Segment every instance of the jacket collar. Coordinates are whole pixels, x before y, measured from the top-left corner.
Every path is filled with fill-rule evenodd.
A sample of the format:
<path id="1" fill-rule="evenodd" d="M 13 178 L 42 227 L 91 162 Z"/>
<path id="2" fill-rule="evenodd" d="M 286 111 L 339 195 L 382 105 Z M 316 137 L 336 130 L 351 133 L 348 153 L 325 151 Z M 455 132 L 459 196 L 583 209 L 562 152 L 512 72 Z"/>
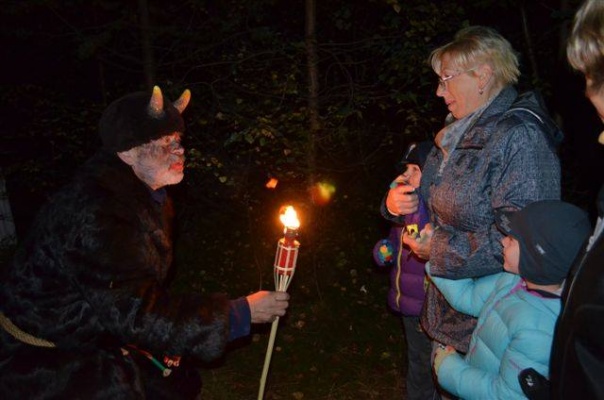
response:
<path id="1" fill-rule="evenodd" d="M 473 127 L 467 131 L 468 133 L 457 143 L 457 148 L 483 148 L 488 141 L 496 120 L 500 118 L 503 113 L 509 109 L 518 97 L 517 91 L 511 86 L 504 87 L 487 108 L 483 112 L 481 116 L 475 123 Z"/>

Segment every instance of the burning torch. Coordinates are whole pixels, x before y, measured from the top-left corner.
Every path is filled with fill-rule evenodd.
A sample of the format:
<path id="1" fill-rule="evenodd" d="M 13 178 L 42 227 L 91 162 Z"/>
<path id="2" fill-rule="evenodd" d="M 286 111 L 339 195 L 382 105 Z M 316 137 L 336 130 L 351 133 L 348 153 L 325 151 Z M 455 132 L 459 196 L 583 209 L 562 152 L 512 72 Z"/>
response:
<path id="1" fill-rule="evenodd" d="M 284 236 L 278 241 L 274 264 L 274 277 L 276 290 L 286 292 L 289 285 L 294 275 L 300 243 L 296 240 L 300 224 L 295 209 L 291 206 L 284 206 L 280 215 L 280 219 L 284 226 Z M 272 323 L 268 346 L 261 378 L 258 400 L 262 400 L 264 396 L 264 391 L 275 339 L 279 321 L 279 317 L 276 317 Z"/>

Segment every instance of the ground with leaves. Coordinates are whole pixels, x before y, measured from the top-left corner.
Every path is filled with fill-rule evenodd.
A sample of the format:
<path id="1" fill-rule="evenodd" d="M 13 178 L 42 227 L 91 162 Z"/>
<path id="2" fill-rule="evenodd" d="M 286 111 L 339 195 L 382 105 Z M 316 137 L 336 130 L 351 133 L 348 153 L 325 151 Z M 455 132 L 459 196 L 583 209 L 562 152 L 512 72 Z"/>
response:
<path id="1" fill-rule="evenodd" d="M 470 0 L 462 2 L 410 0 L 316 1 L 319 90 L 317 110 L 309 110 L 307 53 L 304 28 L 307 20 L 303 1 L 246 0 L 150 2 L 41 0 L 30 2 L 11 2 L 0 8 L 3 60 L 10 80 L 0 85 L 4 116 L 0 147 L 0 172 L 5 178 L 20 240 L 40 206 L 98 148 L 97 123 L 103 109 L 119 96 L 157 84 L 171 100 L 188 87 L 194 95 L 186 113 L 187 179 L 172 189 L 178 212 L 175 290 L 226 293 L 235 298 L 260 289 L 272 289 L 272 263 L 280 229 L 276 216 L 280 206 L 291 201 L 300 210 L 303 223 L 298 271 L 290 289 L 292 297 L 289 313 L 281 321 L 266 390 L 266 399 L 369 399 L 402 398 L 404 391 L 405 350 L 400 323 L 386 308 L 387 272 L 375 270 L 370 253 L 375 242 L 386 235 L 387 226 L 378 214 L 378 205 L 393 174 L 392 167 L 410 141 L 432 138 L 442 125 L 447 107 L 434 95 L 436 77 L 426 61 L 432 49 L 449 41 L 459 28 L 473 23 L 498 28 L 521 55 L 519 89 L 539 88 L 552 112 L 567 134 L 561 150 L 564 198 L 590 210 L 603 179 L 592 172 L 602 170 L 602 148 L 594 145 L 602 125 L 584 95 L 583 76 L 571 72 L 563 56 L 564 35 L 578 1 Z M 256 399 L 269 331 L 259 327 L 248 340 L 236 343 L 221 362 L 203 369 L 205 399 Z M 310 200 L 306 181 L 327 181 L 337 189 L 331 201 L 321 207 Z M 309 116 L 317 111 L 322 124 L 320 131 L 309 130 Z M 269 177 L 280 180 L 274 191 L 263 188 Z M 10 257 L 10 250 L 0 249 L 0 265 Z M 150 20 L 149 36 L 139 34 Z"/>
<path id="2" fill-rule="evenodd" d="M 370 255 L 376 241 L 386 235 L 388 225 L 379 217 L 378 206 L 385 189 L 377 179 L 373 189 L 352 193 L 338 187 L 333 200 L 323 207 L 314 206 L 302 195 L 289 199 L 297 203 L 303 225 L 299 237 L 301 244 L 297 270 L 289 290 L 291 297 L 289 313 L 280 322 L 265 391 L 265 399 L 371 399 L 400 398 L 404 391 L 405 350 L 400 320 L 386 309 L 388 274 L 376 268 Z M 181 223 L 177 251 L 178 273 L 174 284 L 177 290 L 222 291 L 233 297 L 245 295 L 259 289 L 273 289 L 272 267 L 276 243 L 282 232 L 277 219 L 278 208 L 276 204 L 284 198 L 253 207 L 238 207 L 235 203 L 223 202 L 221 210 L 208 213 L 205 218 L 181 215 L 182 220 L 198 223 Z M 227 355 L 214 365 L 203 367 L 204 399 L 224 400 L 235 399 L 256 399 L 271 326 L 255 326 L 251 336 L 232 345 Z M 175 201 L 187 201 L 186 193 L 179 193 L 183 196 Z"/>

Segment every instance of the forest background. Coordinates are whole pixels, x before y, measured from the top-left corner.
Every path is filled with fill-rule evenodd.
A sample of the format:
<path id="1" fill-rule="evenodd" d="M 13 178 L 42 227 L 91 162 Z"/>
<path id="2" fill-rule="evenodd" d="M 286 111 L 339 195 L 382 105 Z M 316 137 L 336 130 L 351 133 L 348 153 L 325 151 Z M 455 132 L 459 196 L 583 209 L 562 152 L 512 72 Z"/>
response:
<path id="1" fill-rule="evenodd" d="M 466 25 L 489 25 L 500 31 L 520 54 L 522 76 L 518 90 L 537 89 L 566 135 L 560 150 L 564 198 L 594 213 L 595 193 L 603 181 L 603 148 L 596 143 L 601 127 L 597 116 L 585 98 L 583 78 L 569 69 L 565 56 L 565 40 L 578 0 L 466 0 L 462 2 L 413 0 L 230 0 L 132 1 L 33 0 L 3 2 L 0 12 L 0 122 L 0 173 L 6 183 L 19 240 L 23 237 L 40 205 L 100 146 L 95 128 L 103 108 L 123 94 L 157 85 L 173 100 L 186 88 L 192 90 L 192 102 L 185 112 L 187 163 L 185 182 L 169 189 L 177 206 L 176 269 L 174 291 L 228 292 L 233 298 L 261 289 L 273 289 L 272 267 L 276 242 L 283 232 L 276 214 L 283 203 L 297 206 L 302 222 L 298 271 L 290 289 L 292 300 L 288 316 L 282 319 L 267 385 L 266 399 L 380 399 L 401 397 L 404 388 L 405 354 L 401 326 L 385 305 L 388 276 L 372 264 L 371 251 L 376 241 L 387 234 L 388 224 L 379 217 L 379 205 L 405 147 L 410 141 L 432 139 L 444 120 L 447 108 L 435 95 L 437 79 L 426 61 L 431 50 L 452 39 L 455 32 Z M 213 365 L 202 365 L 205 399 L 255 399 L 268 337 L 267 327 L 255 327 L 251 338 L 233 344 L 227 356 Z M 8 262 L 15 246 L 3 247 L 1 261 Z M 271 177 L 279 181 L 275 189 L 265 187 Z"/>

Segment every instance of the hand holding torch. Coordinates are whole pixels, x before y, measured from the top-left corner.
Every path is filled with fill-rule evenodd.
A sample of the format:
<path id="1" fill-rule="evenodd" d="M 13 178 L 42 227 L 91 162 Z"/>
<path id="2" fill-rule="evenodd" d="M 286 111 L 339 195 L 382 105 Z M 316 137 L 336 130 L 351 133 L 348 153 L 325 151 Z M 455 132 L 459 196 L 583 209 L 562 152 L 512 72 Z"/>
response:
<path id="1" fill-rule="evenodd" d="M 295 209 L 291 206 L 287 206 L 282 208 L 280 219 L 284 226 L 284 236 L 278 241 L 274 264 L 274 273 L 275 287 L 277 291 L 286 291 L 293 277 L 297 262 L 298 250 L 300 243 L 296 240 L 300 224 Z M 268 346 L 261 378 L 258 400 L 262 400 L 264 396 L 264 391 L 275 339 L 279 321 L 279 317 L 276 317 L 272 323 Z"/>

